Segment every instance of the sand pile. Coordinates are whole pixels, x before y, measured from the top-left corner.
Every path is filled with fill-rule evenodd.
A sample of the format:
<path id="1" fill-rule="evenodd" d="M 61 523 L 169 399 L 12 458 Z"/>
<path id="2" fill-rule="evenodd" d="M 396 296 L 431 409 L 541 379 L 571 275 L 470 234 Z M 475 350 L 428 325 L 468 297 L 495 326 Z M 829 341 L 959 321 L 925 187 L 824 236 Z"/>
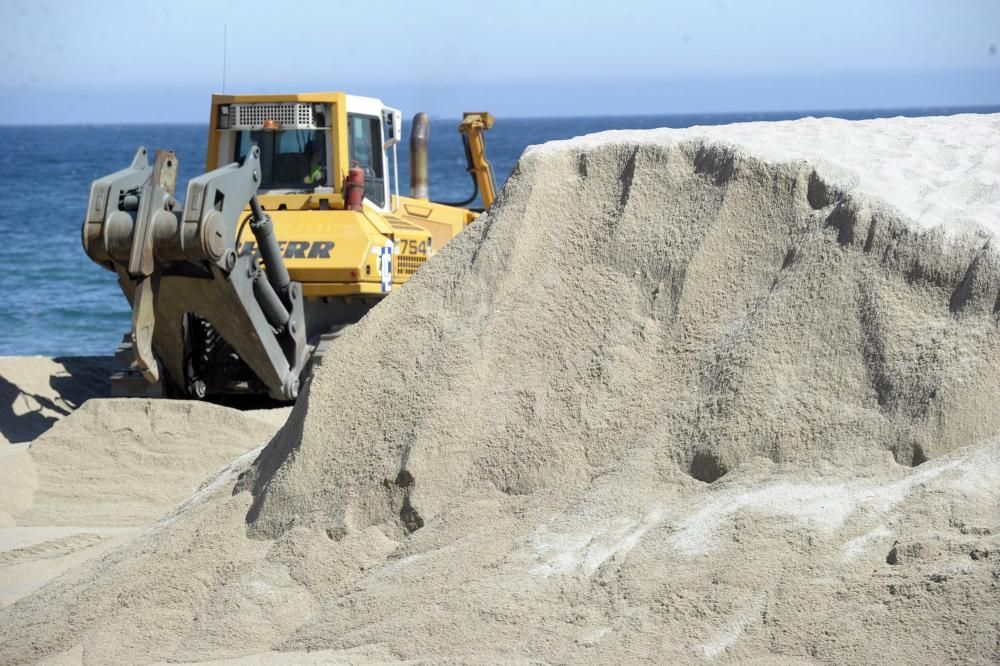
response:
<path id="1" fill-rule="evenodd" d="M 0 606 L 6 605 L 40 587 L 51 578 L 123 542 L 139 528 L 169 512 L 199 488 L 206 478 L 239 456 L 267 442 L 279 426 L 270 420 L 283 414 L 248 413 L 201 403 L 139 400 L 109 400 L 92 398 L 62 418 L 32 443 L 0 447 Z M 24 359 L 21 387 L 29 380 L 39 383 L 48 365 L 35 359 Z M 65 395 L 57 392 L 51 403 L 73 405 Z M 71 393 L 79 387 L 70 382 L 60 387 Z M 7 370 L 15 359 L 4 359 Z"/>
<path id="2" fill-rule="evenodd" d="M 0 660 L 15 662 L 56 654 L 86 662 L 224 659 L 250 655 L 246 663 L 305 661 L 304 651 L 324 650 L 322 659 L 482 659 L 708 661 L 717 659 L 903 663 L 935 658 L 987 663 L 1000 659 L 1000 448 L 998 303 L 1000 263 L 988 225 L 1000 219 L 1000 117 L 966 116 L 943 119 L 849 122 L 821 120 L 646 133 L 612 133 L 528 150 L 494 208 L 340 341 L 278 435 L 255 461 L 237 461 L 175 513 L 126 544 L 0 612 L 6 632 Z"/>
<path id="3" fill-rule="evenodd" d="M 37 488 L 30 499 L 30 505 L 14 513 L 18 526 L 141 526 L 161 516 L 196 491 L 205 478 L 239 456 L 267 441 L 275 433 L 275 426 L 230 408 L 195 402 L 140 399 L 92 399 L 32 443 L 29 450 Z"/>

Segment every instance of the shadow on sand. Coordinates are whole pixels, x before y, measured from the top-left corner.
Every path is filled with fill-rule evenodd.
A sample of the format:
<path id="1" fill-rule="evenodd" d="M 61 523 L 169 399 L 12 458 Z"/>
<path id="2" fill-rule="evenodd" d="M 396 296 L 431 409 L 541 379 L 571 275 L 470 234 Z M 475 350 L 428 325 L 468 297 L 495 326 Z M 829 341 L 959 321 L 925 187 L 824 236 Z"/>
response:
<path id="1" fill-rule="evenodd" d="M 106 397 L 109 393 L 110 357 L 98 356 L 84 357 L 59 357 L 52 360 L 64 367 L 64 372 L 50 377 L 49 384 L 52 390 L 50 395 L 38 395 L 24 391 L 6 377 L 0 376 L 0 434 L 12 443 L 30 442 L 47 430 L 60 418 L 67 415 L 92 397 Z"/>

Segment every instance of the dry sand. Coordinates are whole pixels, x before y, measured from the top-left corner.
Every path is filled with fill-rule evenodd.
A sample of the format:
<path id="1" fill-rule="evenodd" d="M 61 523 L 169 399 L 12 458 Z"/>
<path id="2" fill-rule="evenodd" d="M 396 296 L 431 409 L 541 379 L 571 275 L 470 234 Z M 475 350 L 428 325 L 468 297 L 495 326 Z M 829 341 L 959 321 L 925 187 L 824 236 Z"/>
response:
<path id="1" fill-rule="evenodd" d="M 1000 214 L 1000 116 L 960 116 L 942 119 L 851 122 L 824 120 L 599 135 L 528 150 L 490 212 L 438 254 L 415 278 L 341 338 L 269 447 L 237 459 L 173 513 L 0 611 L 0 662 L 103 663 L 113 662 L 338 663 L 411 659 L 538 662 L 995 663 L 1000 660 L 1000 389 L 1000 257 L 993 245 Z"/>
<path id="2" fill-rule="evenodd" d="M 197 490 L 205 479 L 238 456 L 268 440 L 286 418 L 288 409 L 242 412 L 213 405 L 188 402 L 106 399 L 108 358 L 78 358 L 0 357 L 0 382 L 7 387 L 4 398 L 10 409 L 0 417 L 0 431 L 16 434 L 15 440 L 33 435 L 32 443 L 0 443 L 0 605 L 6 605 L 43 585 L 58 574 L 126 541 L 136 529 L 161 517 Z"/>
<path id="3" fill-rule="evenodd" d="M 110 357 L 78 357 L 52 358 L 35 357 L 0 357 L 0 453 L 5 450 L 4 443 L 30 442 L 90 398 L 106 396 L 109 391 Z"/>

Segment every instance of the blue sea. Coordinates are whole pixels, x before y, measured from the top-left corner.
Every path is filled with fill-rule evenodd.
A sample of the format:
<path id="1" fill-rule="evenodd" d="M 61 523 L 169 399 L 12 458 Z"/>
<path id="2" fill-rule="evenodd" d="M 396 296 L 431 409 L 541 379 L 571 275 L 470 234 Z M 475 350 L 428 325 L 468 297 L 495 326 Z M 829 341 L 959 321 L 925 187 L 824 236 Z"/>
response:
<path id="1" fill-rule="evenodd" d="M 180 161 L 179 196 L 184 192 L 187 180 L 203 172 L 208 127 L 201 125 L 121 126 L 0 126 L 0 355 L 99 355 L 112 353 L 130 325 L 130 311 L 113 274 L 93 264 L 81 249 L 81 227 L 91 181 L 128 165 L 137 146 L 175 149 Z M 521 119 L 499 117 L 487 138 L 488 155 L 501 185 L 526 146 L 608 129 L 675 128 L 749 121 L 793 119 L 808 116 L 834 116 L 849 119 L 904 116 L 948 115 L 967 112 L 1000 113 L 1000 107 L 971 109 L 949 108 L 835 112 L 813 111 L 809 112 Z M 464 158 L 455 118 L 432 120 L 429 156 L 431 195 L 436 200 L 462 200 L 471 193 L 471 183 L 464 169 Z M 408 192 L 407 147 L 400 145 L 400 193 Z"/>

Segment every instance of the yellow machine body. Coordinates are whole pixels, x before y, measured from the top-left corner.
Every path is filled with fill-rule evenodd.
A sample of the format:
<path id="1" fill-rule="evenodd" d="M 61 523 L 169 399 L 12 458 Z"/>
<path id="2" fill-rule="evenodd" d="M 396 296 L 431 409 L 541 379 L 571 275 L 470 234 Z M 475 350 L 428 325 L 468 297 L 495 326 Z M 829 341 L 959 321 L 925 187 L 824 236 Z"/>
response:
<path id="1" fill-rule="evenodd" d="M 291 279 L 300 282 L 305 298 L 357 296 L 381 297 L 386 294 L 379 271 L 378 250 L 390 241 L 393 247 L 392 287 L 402 285 L 431 256 L 479 215 L 470 210 L 390 193 L 387 206 L 365 205 L 361 212 L 345 208 L 344 186 L 350 165 L 348 134 L 348 111 L 350 95 L 340 92 L 279 95 L 216 95 L 212 97 L 211 121 L 205 171 L 210 171 L 234 160 L 224 138 L 226 134 L 237 130 L 219 128 L 220 107 L 233 105 L 290 104 L 294 103 L 327 105 L 331 110 L 328 137 L 329 175 L 324 191 L 303 193 L 260 190 L 258 196 L 261 204 L 271 217 Z M 240 251 L 254 251 L 252 238 L 238 238 Z M 485 196 L 492 202 L 492 192 L 484 192 Z"/>

